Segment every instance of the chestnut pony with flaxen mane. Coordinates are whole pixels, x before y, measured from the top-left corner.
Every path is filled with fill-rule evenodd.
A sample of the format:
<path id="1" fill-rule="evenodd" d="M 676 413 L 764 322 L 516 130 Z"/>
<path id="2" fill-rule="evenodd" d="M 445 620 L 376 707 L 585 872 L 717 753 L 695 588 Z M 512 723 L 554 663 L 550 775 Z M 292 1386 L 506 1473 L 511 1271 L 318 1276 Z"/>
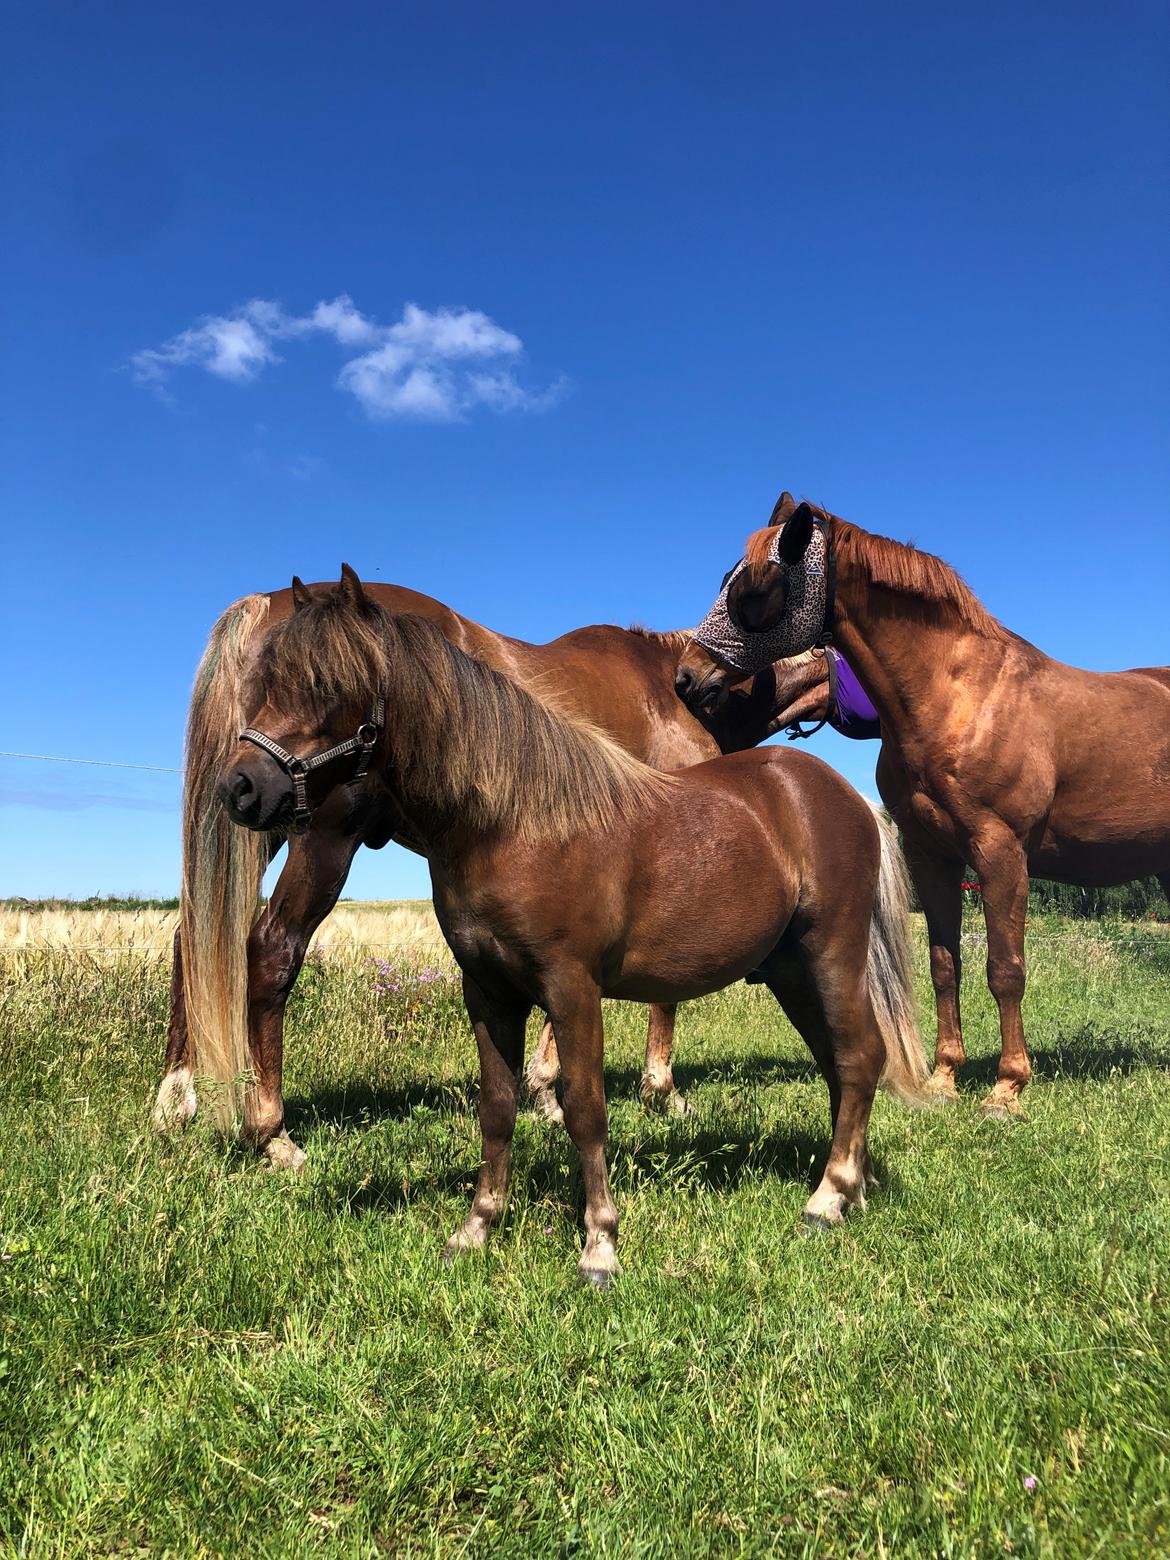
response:
<path id="1" fill-rule="evenodd" d="M 756 663 L 752 648 L 784 628 L 790 587 L 817 528 L 826 536 L 831 589 L 828 629 L 877 710 L 882 736 L 877 786 L 903 836 L 909 868 L 926 916 L 938 1025 L 933 1089 L 949 1098 L 964 1059 L 959 1010 L 961 879 L 967 861 L 978 870 L 987 929 L 987 978 L 1001 1018 L 999 1079 L 983 1107 L 996 1116 L 1019 1112 L 1019 1097 L 1031 1074 L 1020 1013 L 1025 986 L 1024 931 L 1029 875 L 1082 886 L 1107 886 L 1154 874 L 1170 896 L 1170 667 L 1097 674 L 1058 663 L 996 621 L 949 565 L 929 554 L 869 532 L 784 493 L 767 527 L 748 538 L 745 566 L 721 593 L 725 616 L 743 644 L 735 666 L 693 641 L 680 660 L 675 684 L 692 709 L 714 708 Z M 818 680 L 811 669 L 782 689 L 779 702 L 802 700 L 805 713 Z"/>
<path id="2" fill-rule="evenodd" d="M 196 1112 L 194 1076 L 202 1053 L 250 1054 L 279 1091 L 285 1005 L 312 935 L 342 892 L 354 856 L 362 844 L 377 850 L 392 839 L 426 853 L 384 792 L 370 783 L 341 789 L 316 811 L 311 830 L 291 837 L 286 862 L 263 914 L 258 914 L 261 875 L 285 836 L 279 829 L 266 838 L 232 828 L 215 793 L 221 770 L 246 722 L 246 685 L 267 635 L 312 595 L 299 581 L 294 588 L 247 597 L 228 608 L 215 626 L 196 678 L 188 725 L 183 820 L 183 876 L 180 927 L 176 942 L 166 1069 L 155 1112 L 159 1126 L 181 1123 Z M 426 595 L 391 584 L 372 584 L 365 592 L 390 612 L 416 614 L 432 621 L 453 644 L 530 688 L 538 697 L 590 721 L 638 758 L 658 769 L 672 769 L 757 744 L 775 730 L 775 674 L 769 669 L 744 685 L 710 717 L 693 717 L 673 693 L 674 667 L 686 636 L 597 625 L 576 630 L 543 646 L 494 633 Z M 681 1109 L 670 1066 L 675 1008 L 657 1003 L 651 1009 L 642 1094 L 646 1102 Z M 547 1025 L 527 1074 L 535 1100 L 548 1116 L 560 1115 L 555 1092 L 557 1058 L 551 1025 Z M 304 1158 L 282 1130 L 257 1140 L 274 1163 L 298 1167 Z"/>
<path id="3" fill-rule="evenodd" d="M 870 1173 L 866 1131 L 878 1077 L 905 1099 L 918 1100 L 926 1074 L 910 991 L 905 875 L 893 835 L 839 775 L 808 753 L 764 747 L 666 774 L 644 765 L 597 728 L 551 709 L 502 673 L 464 653 L 423 617 L 389 614 L 345 571 L 337 589 L 311 599 L 266 634 L 245 690 L 247 728 L 222 767 L 217 789 L 231 818 L 259 839 L 291 822 L 298 765 L 335 752 L 308 775 L 307 804 L 322 811 L 346 791 L 355 765 L 427 850 L 438 922 L 458 962 L 479 1051 L 483 1158 L 470 1213 L 448 1244 L 448 1254 L 481 1245 L 504 1208 L 526 1018 L 536 1004 L 555 1026 L 563 1078 L 565 1123 L 580 1155 L 586 1199 L 582 1277 L 604 1287 L 616 1270 L 617 1217 L 606 1170 L 601 996 L 669 1003 L 709 993 L 758 970 L 812 1051 L 829 1085 L 833 1142 L 823 1177 L 805 1208 L 809 1221 L 836 1225 L 850 1206 L 863 1206 Z M 251 1068 L 243 1113 L 257 1135 L 278 1129 L 283 1111 L 263 1059 L 244 1050 L 199 1056 L 226 1091 Z"/>

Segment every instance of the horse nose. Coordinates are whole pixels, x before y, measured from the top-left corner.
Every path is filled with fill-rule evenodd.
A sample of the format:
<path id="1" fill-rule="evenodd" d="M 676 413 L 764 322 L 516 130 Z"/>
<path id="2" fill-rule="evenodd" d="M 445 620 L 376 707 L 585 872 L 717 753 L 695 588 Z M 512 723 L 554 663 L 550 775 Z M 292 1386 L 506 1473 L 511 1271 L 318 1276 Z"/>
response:
<path id="1" fill-rule="evenodd" d="M 689 668 L 679 667 L 676 673 L 674 683 L 677 695 L 685 701 L 695 686 L 695 676 Z"/>
<path id="2" fill-rule="evenodd" d="M 248 820 L 258 809 L 260 801 L 259 790 L 252 776 L 244 769 L 240 768 L 234 771 L 224 779 L 220 789 L 221 798 L 235 818 L 242 822 Z"/>

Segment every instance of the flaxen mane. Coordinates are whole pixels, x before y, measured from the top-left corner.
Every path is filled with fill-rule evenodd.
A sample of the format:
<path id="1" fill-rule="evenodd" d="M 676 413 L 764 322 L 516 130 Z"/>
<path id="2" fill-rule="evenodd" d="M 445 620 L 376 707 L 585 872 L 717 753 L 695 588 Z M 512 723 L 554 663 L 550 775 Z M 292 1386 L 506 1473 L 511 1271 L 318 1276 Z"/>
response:
<path id="1" fill-rule="evenodd" d="M 1003 641 L 1011 635 L 985 607 L 952 567 L 934 555 L 909 545 L 867 531 L 811 505 L 814 513 L 830 523 L 832 545 L 840 557 L 856 565 L 873 584 L 914 600 L 925 610 L 940 608 L 951 611 L 962 623 L 986 637 Z M 749 538 L 744 553 L 750 567 L 757 572 L 768 560 L 769 549 L 776 536 L 773 525 L 754 532 Z"/>
<path id="2" fill-rule="evenodd" d="M 666 646 L 680 656 L 690 642 L 692 631 L 656 631 L 639 624 L 631 624 L 627 631 L 637 636 Z"/>
<path id="3" fill-rule="evenodd" d="M 680 656 L 692 641 L 693 630 L 679 631 L 655 631 L 634 623 L 628 631 L 641 637 L 664 644 L 673 652 Z M 814 650 L 806 650 L 775 664 L 782 666 L 797 666 L 820 656 L 822 652 Z"/>
<path id="4" fill-rule="evenodd" d="M 308 703 L 320 719 L 343 702 L 359 713 L 381 696 L 386 700 L 386 737 L 395 767 L 407 777 L 411 798 L 445 812 L 456 812 L 474 828 L 537 839 L 564 840 L 581 831 L 607 827 L 617 815 L 660 798 L 673 781 L 638 761 L 609 737 L 584 721 L 546 707 L 517 683 L 453 646 L 435 625 L 418 616 L 390 614 L 369 599 L 355 606 L 341 591 L 318 599 L 271 629 L 257 670 L 263 694 L 277 710 L 287 711 L 299 701 Z"/>

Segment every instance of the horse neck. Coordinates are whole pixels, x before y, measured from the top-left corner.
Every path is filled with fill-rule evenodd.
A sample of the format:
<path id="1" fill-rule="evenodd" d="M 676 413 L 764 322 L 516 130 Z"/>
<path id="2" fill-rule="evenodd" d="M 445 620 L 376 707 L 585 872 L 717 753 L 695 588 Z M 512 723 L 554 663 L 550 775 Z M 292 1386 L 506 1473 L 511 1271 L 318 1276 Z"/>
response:
<path id="1" fill-rule="evenodd" d="M 885 734 L 895 740 L 936 724 L 941 704 L 952 702 L 951 684 L 958 677 L 970 684 L 981 665 L 999 664 L 1000 655 L 987 656 L 992 641 L 948 610 L 918 612 L 911 609 L 907 596 L 872 581 L 867 572 L 843 551 L 838 554 L 834 643 L 856 674 L 875 707 Z"/>

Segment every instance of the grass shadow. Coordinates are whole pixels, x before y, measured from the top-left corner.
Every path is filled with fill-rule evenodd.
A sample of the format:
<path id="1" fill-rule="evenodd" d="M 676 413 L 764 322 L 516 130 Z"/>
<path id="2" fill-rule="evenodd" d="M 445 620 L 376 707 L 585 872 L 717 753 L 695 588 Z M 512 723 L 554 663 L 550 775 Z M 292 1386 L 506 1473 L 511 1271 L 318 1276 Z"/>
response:
<path id="1" fill-rule="evenodd" d="M 1058 1034 L 1054 1042 L 1028 1050 L 1036 1080 L 1098 1080 L 1117 1073 L 1123 1076 L 1150 1069 L 1170 1069 L 1170 1045 L 1155 1039 L 1136 1043 L 1098 1032 L 1091 1024 L 1078 1030 Z M 962 1083 L 991 1086 L 996 1080 L 999 1062 L 998 1052 L 967 1061 L 960 1075 Z"/>
<path id="2" fill-rule="evenodd" d="M 743 1185 L 773 1180 L 813 1188 L 823 1175 L 829 1152 L 828 1125 L 822 1134 L 780 1129 L 732 1140 L 726 1132 L 706 1126 L 694 1131 L 676 1123 L 644 1139 L 611 1138 L 608 1156 L 618 1198 L 633 1198 L 645 1184 L 661 1183 L 676 1188 L 681 1196 L 698 1189 L 722 1193 L 731 1192 Z M 390 1172 L 368 1177 L 349 1187 L 322 1188 L 320 1194 L 335 1213 L 362 1214 L 395 1211 L 459 1191 L 469 1196 L 478 1166 L 471 1163 L 406 1180 Z M 512 1178 L 513 1195 L 518 1193 L 527 1201 L 552 1200 L 580 1210 L 584 1194 L 576 1155 L 566 1133 L 562 1144 L 546 1136 L 533 1153 L 519 1143 Z M 874 1159 L 882 1196 L 899 1193 L 902 1183 L 895 1169 Z"/>
<path id="3" fill-rule="evenodd" d="M 311 1093 L 302 1091 L 285 1097 L 286 1122 L 291 1132 L 323 1125 L 341 1129 L 363 1125 L 381 1117 L 404 1118 L 420 1107 L 474 1111 L 477 1080 L 473 1071 L 464 1078 L 443 1083 L 414 1078 L 392 1086 L 359 1079 Z M 730 1061 L 682 1064 L 674 1067 L 676 1085 L 684 1095 L 691 1087 L 712 1084 L 734 1087 L 759 1088 L 791 1082 L 819 1083 L 819 1075 L 814 1062 L 767 1055 L 757 1055 Z M 642 1070 L 632 1067 L 605 1068 L 606 1095 L 611 1104 L 638 1095 Z"/>

